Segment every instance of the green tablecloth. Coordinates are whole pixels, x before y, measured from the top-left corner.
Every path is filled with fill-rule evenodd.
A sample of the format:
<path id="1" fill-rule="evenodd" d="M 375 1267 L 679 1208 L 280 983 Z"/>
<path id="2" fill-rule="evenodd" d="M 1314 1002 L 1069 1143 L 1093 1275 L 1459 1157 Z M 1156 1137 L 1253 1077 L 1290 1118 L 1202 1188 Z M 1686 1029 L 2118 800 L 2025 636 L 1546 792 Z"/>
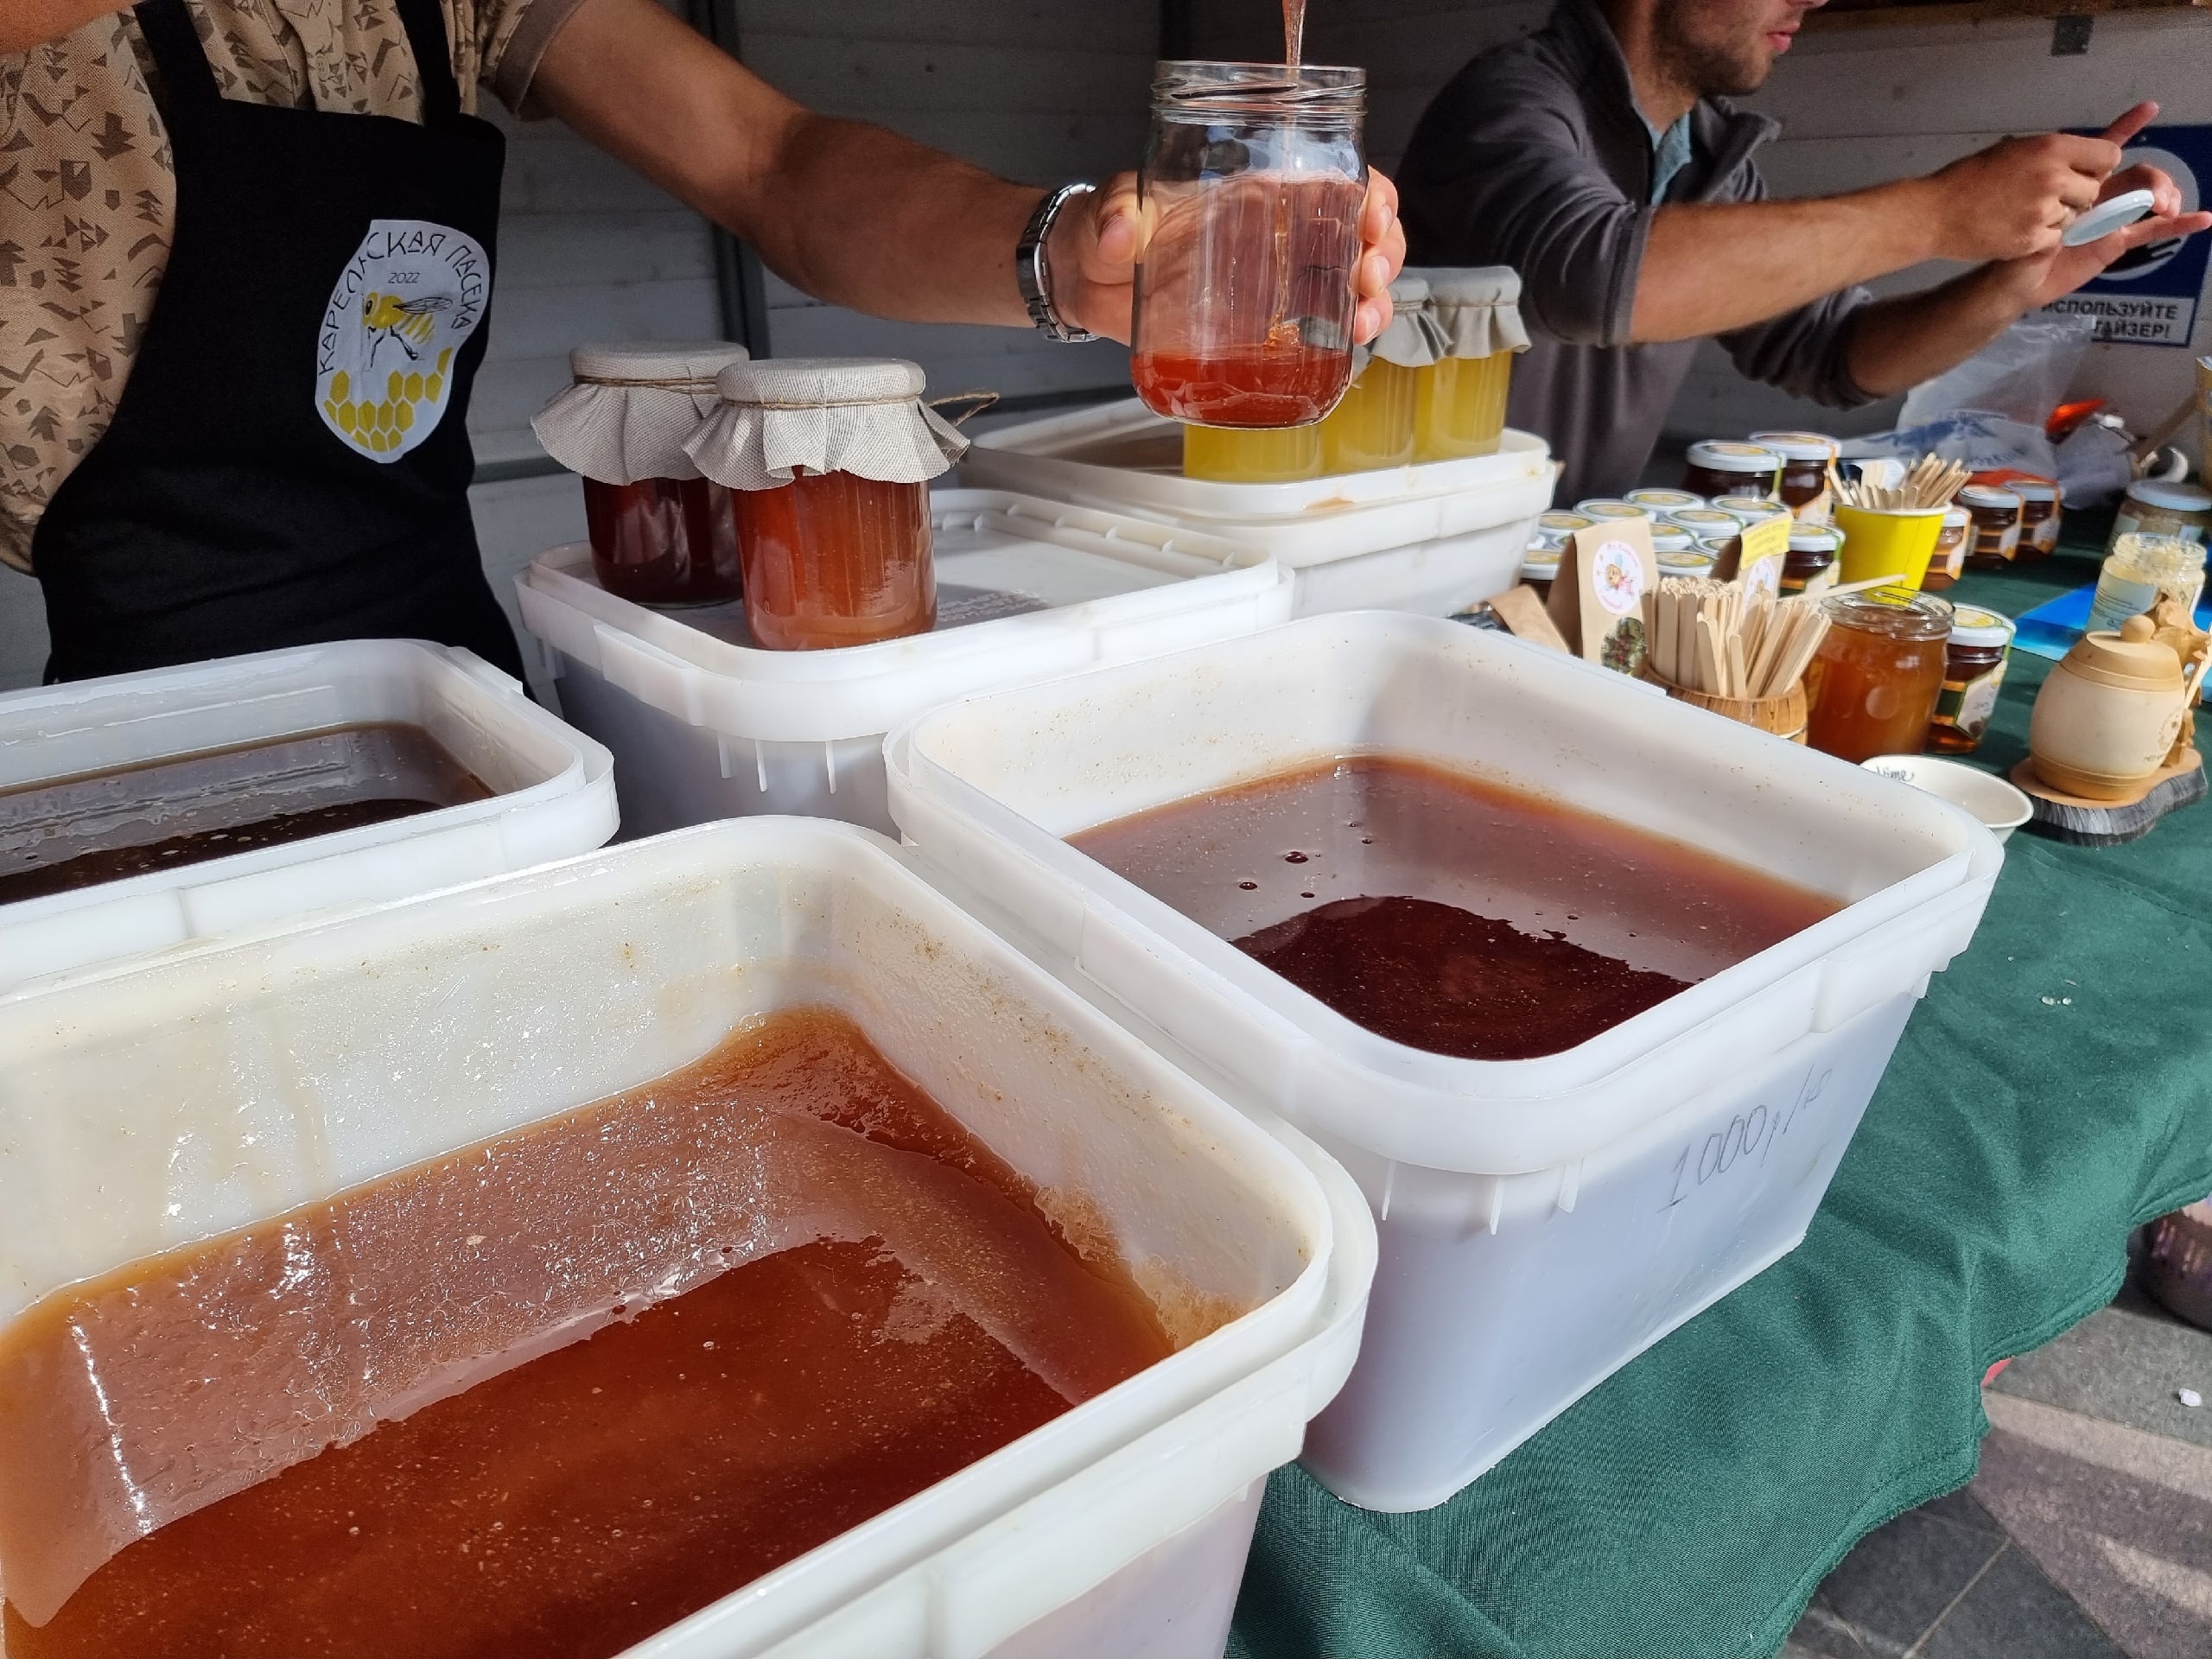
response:
<path id="1" fill-rule="evenodd" d="M 2212 803 L 2172 814 L 2140 842 L 2093 851 L 2018 834 L 1974 946 L 1934 979 L 1802 1248 L 1627 1366 L 1448 1503 L 1425 1514 L 1386 1516 L 1344 1505 L 1296 1465 L 1273 1477 L 1238 1609 L 1232 1659 L 1652 1659 L 1774 1655 L 1820 1581 L 1866 1531 L 1969 1479 L 1986 1427 L 1978 1383 L 1989 1363 L 2041 1344 L 2108 1300 L 2120 1285 L 2130 1228 L 2212 1190 Z M 2014 614 L 2095 576 L 2085 550 L 2002 575 L 1969 577 L 1950 596 Z M 2050 664 L 2018 652 L 1978 762 L 2003 769 L 2024 755 L 2030 706 Z"/>

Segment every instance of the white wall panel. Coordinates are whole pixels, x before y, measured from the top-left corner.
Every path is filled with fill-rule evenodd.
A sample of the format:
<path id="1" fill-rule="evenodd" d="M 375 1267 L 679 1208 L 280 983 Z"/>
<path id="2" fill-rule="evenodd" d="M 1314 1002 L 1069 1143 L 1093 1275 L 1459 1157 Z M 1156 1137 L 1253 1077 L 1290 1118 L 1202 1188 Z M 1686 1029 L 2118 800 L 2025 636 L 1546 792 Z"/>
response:
<path id="1" fill-rule="evenodd" d="M 1135 165 L 1143 141 L 1160 16 L 1154 0 L 1088 0 L 1074 6 L 1030 0 L 974 0 L 953 8 L 912 0 L 860 0 L 859 4 L 802 4 L 791 0 L 738 0 L 740 45 L 748 66 L 793 97 L 828 113 L 874 121 L 1015 181 L 1041 185 L 1105 175 Z M 883 321 L 816 302 L 771 276 L 766 285 L 770 337 L 777 354 L 894 354 L 920 362 L 936 393 L 986 386 L 1014 397 L 1072 394 L 1127 385 L 1126 353 L 1115 345 L 1058 346 L 1027 330 Z"/>

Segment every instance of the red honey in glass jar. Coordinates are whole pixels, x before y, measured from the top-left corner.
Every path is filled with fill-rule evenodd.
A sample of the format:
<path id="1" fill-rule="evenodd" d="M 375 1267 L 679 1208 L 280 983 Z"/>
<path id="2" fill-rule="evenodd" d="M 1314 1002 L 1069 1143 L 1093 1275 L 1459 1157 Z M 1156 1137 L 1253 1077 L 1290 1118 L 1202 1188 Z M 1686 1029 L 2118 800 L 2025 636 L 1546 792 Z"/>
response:
<path id="1" fill-rule="evenodd" d="M 800 474 L 779 488 L 734 491 L 737 536 L 742 550 L 747 622 L 756 644 L 771 650 L 809 650 L 868 644 L 925 632 L 935 625 L 936 599 L 927 486 L 922 483 L 887 482 L 834 471 Z"/>
<path id="2" fill-rule="evenodd" d="M 1317 422 L 1333 409 L 1351 383 L 1358 220 L 1366 188 L 1361 139 L 1365 74 L 1354 67 L 1168 61 L 1160 66 L 1154 87 L 1153 124 L 1139 185 L 1152 225 L 1136 278 L 1130 375 L 1140 398 L 1156 413 L 1186 423 L 1230 428 L 1281 428 Z"/>
<path id="3" fill-rule="evenodd" d="M 609 484 L 588 477 L 582 480 L 594 575 L 606 592 L 644 605 L 665 607 L 718 604 L 740 597 L 741 573 L 730 490 L 702 478 L 649 478 L 626 484 Z"/>
<path id="4" fill-rule="evenodd" d="M 1977 747 L 1991 718 L 2003 679 L 2015 626 L 2011 620 L 1995 613 L 1962 607 L 1956 607 L 1948 639 L 1944 679 L 1926 737 L 1926 747 L 1934 753 L 1951 754 L 1971 753 Z"/>
<path id="5" fill-rule="evenodd" d="M 718 404 L 715 378 L 721 369 L 747 357 L 742 345 L 703 340 L 590 344 L 570 352 L 571 383 L 533 418 L 532 428 L 549 454 L 581 476 L 594 575 L 607 593 L 652 607 L 722 604 L 739 596 L 741 575 L 728 490 L 702 477 L 682 444 Z"/>
<path id="6" fill-rule="evenodd" d="M 1809 709 L 1806 740 L 1812 747 L 1856 763 L 1882 754 L 1920 753 L 1944 680 L 1954 608 L 1943 599 L 1900 587 L 1827 598 L 1821 602 L 1830 625 L 1805 676 Z"/>
<path id="7" fill-rule="evenodd" d="M 743 574 L 746 614 L 753 644 L 772 650 L 815 650 L 874 644 L 931 630 L 938 610 L 927 480 L 942 474 L 966 447 L 957 432 L 921 402 L 926 382 L 919 366 L 902 359 L 758 359 L 729 365 L 718 378 L 720 407 L 686 446 L 707 475 L 730 486 Z"/>

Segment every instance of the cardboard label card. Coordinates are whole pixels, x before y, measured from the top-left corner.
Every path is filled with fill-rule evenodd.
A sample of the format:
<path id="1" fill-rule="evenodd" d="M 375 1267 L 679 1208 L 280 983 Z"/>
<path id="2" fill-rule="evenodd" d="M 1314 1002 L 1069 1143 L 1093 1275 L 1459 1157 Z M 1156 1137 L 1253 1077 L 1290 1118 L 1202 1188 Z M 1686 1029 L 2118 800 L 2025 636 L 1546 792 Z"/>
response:
<path id="1" fill-rule="evenodd" d="M 1548 613 L 1569 650 L 1588 660 L 1632 676 L 1641 671 L 1647 653 L 1646 597 L 1656 590 L 1658 572 L 1647 520 L 1638 519 L 1608 520 L 1573 532 L 1550 595 Z"/>
<path id="2" fill-rule="evenodd" d="M 1740 550 L 1733 578 L 1741 581 L 1748 591 L 1777 598 L 1794 519 L 1779 514 L 1748 527 L 1738 538 Z"/>

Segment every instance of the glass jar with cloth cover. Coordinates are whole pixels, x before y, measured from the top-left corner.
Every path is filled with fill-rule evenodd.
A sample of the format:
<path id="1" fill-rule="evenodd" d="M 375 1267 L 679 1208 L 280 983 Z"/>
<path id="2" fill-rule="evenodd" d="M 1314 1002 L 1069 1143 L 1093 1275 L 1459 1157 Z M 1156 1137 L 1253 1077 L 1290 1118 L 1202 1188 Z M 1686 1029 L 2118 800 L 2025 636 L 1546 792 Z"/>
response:
<path id="1" fill-rule="evenodd" d="M 1446 340 L 1429 309 L 1429 285 L 1423 277 L 1402 276 L 1390 286 L 1393 319 L 1371 345 L 1356 350 L 1353 383 L 1336 409 L 1320 423 L 1323 472 L 1329 475 L 1405 466 L 1414 461 L 1416 441 L 1416 401 L 1421 373 L 1446 356 Z"/>
<path id="2" fill-rule="evenodd" d="M 755 643 L 769 649 L 814 649 L 872 643 L 929 631 L 937 613 L 926 485 L 965 453 L 967 440 L 921 401 L 926 379 L 917 364 L 893 359 L 789 359 L 734 362 L 719 372 L 717 407 L 683 447 L 703 474 L 733 490 L 747 623 Z"/>
<path id="3" fill-rule="evenodd" d="M 1504 429 L 1513 354 L 1529 349 L 1530 340 L 1519 313 L 1521 278 L 1511 268 L 1425 268 L 1412 273 L 1428 283 L 1428 312 L 1441 338 L 1441 354 L 1431 366 L 1417 372 L 1415 461 L 1427 461 L 1496 454 Z"/>
<path id="4" fill-rule="evenodd" d="M 715 377 L 723 367 L 747 358 L 746 347 L 726 340 L 682 340 L 585 345 L 570 352 L 571 383 L 532 418 L 532 429 L 549 455 L 582 477 L 594 574 L 607 592 L 649 606 L 719 604 L 739 597 L 741 580 L 733 507 L 728 488 L 703 477 L 683 446 L 719 403 Z"/>

